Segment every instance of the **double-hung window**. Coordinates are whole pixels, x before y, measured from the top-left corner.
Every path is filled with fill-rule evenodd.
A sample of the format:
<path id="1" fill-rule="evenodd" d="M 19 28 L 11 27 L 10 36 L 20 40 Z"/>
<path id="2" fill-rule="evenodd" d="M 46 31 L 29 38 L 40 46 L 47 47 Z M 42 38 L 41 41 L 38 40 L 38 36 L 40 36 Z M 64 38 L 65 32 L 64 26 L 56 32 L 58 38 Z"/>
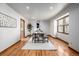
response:
<path id="1" fill-rule="evenodd" d="M 60 34 L 61 33 L 69 34 L 69 15 L 67 15 L 57 20 L 57 30 Z"/>

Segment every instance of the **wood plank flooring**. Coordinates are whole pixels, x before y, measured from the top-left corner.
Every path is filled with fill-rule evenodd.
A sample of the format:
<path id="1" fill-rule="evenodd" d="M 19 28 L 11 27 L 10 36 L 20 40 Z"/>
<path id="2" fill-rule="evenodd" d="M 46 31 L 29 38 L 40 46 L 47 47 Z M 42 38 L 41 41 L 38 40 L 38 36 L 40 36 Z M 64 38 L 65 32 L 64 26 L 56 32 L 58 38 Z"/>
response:
<path id="1" fill-rule="evenodd" d="M 56 51 L 42 50 L 24 50 L 20 49 L 24 46 L 25 42 L 26 44 L 29 39 L 30 38 L 24 38 L 24 41 L 21 41 L 9 48 L 5 51 L 1 53 L 0 52 L 0 56 L 79 56 L 79 53 L 78 53 L 73 50 L 69 48 L 68 49 L 68 44 L 58 39 L 57 39 L 50 37 L 49 36 L 49 40 L 57 47 L 57 50 Z"/>

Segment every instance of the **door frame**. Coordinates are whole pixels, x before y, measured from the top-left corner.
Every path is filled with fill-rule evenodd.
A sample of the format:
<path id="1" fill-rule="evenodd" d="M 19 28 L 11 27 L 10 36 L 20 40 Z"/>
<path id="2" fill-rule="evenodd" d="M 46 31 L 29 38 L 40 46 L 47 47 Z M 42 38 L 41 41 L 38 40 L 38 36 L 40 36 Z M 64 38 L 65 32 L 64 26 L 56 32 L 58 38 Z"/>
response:
<path id="1" fill-rule="evenodd" d="M 25 39 L 25 20 L 21 19 L 20 20 L 20 37 L 21 35 L 21 21 L 23 21 L 23 36 Z"/>

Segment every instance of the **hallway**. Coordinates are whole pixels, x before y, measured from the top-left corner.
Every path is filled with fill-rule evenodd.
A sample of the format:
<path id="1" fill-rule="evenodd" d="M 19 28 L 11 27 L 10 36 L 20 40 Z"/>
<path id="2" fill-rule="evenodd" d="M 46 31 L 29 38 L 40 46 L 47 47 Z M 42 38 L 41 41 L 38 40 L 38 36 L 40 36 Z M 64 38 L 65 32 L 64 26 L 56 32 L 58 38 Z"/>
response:
<path id="1" fill-rule="evenodd" d="M 20 41 L 11 47 L 4 51 L 0 54 L 2 56 L 76 56 L 74 55 L 79 56 L 79 53 L 76 52 L 67 46 L 69 45 L 61 40 L 56 39 L 51 37 L 49 37 L 49 40 L 54 43 L 54 44 L 57 48 L 57 50 L 55 51 L 41 50 L 24 50 L 20 49 L 24 46 L 25 42 L 26 44 L 29 39 L 30 38 L 24 38 L 23 37 L 24 41 Z"/>

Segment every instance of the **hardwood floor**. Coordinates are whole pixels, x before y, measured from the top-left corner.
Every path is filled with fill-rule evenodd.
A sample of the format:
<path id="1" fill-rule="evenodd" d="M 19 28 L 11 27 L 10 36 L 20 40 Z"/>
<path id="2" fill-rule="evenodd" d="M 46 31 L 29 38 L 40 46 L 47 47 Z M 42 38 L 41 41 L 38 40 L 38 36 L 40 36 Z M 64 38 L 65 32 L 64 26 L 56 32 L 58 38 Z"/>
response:
<path id="1" fill-rule="evenodd" d="M 5 51 L 1 53 L 0 54 L 2 56 L 79 56 L 79 53 L 78 53 L 73 50 L 69 48 L 68 49 L 68 44 L 60 40 L 50 37 L 49 36 L 49 40 L 57 47 L 57 50 L 55 51 L 41 50 L 22 50 L 20 49 L 24 46 L 25 42 L 26 44 L 29 38 L 24 38 L 24 41 L 21 41 L 9 48 Z"/>

